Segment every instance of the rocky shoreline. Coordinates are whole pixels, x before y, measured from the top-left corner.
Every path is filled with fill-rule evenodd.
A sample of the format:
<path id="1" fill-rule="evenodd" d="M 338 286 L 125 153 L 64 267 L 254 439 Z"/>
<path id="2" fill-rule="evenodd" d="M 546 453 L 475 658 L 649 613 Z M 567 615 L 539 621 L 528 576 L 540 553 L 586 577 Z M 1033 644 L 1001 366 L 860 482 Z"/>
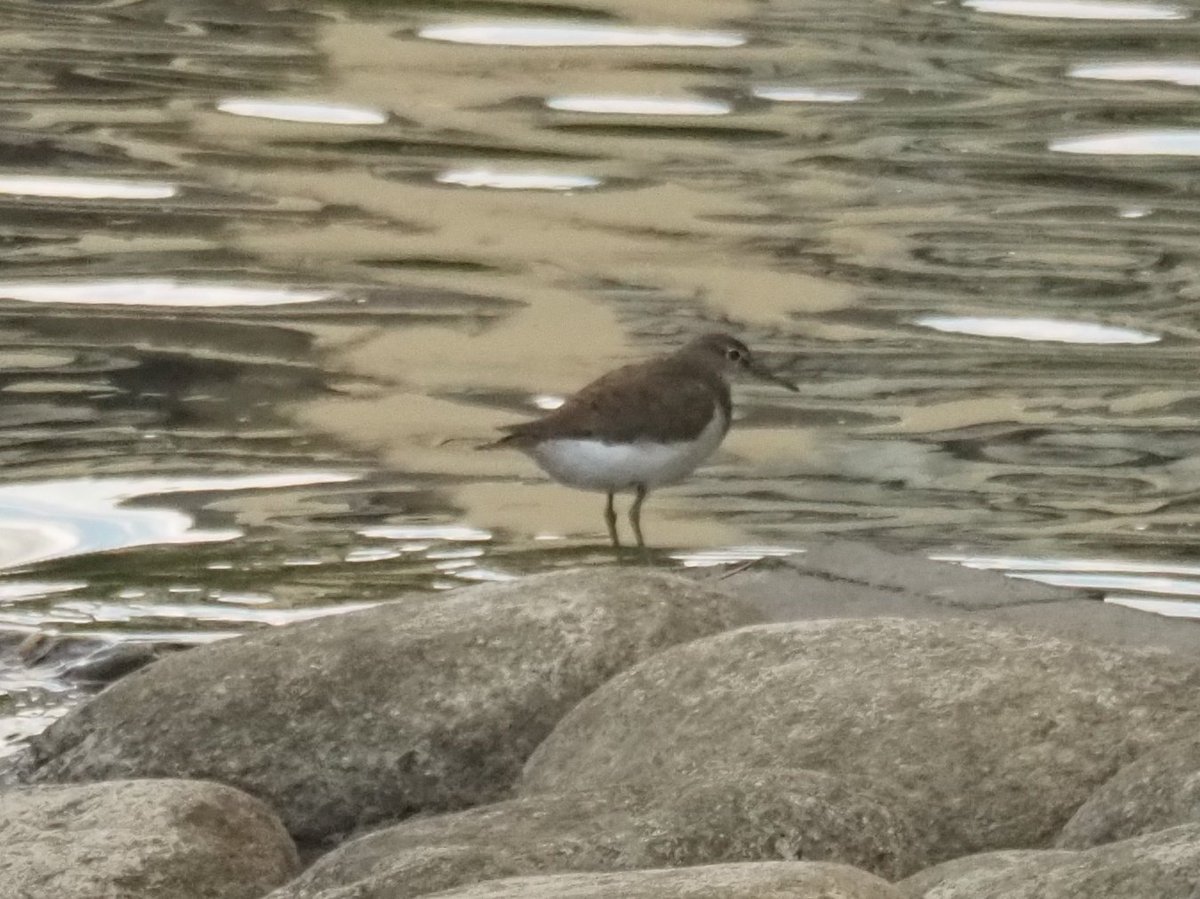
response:
<path id="1" fill-rule="evenodd" d="M 636 567 L 566 571 L 436 595 L 407 596 L 375 608 L 254 633 L 164 657 L 123 678 L 36 737 L 0 795 L 0 898 L 125 896 L 131 899 L 399 899 L 403 897 L 822 897 L 826 899 L 1194 898 L 1200 882 L 1200 625 L 1107 606 L 1080 594 L 836 541 L 786 561 L 700 578 Z"/>

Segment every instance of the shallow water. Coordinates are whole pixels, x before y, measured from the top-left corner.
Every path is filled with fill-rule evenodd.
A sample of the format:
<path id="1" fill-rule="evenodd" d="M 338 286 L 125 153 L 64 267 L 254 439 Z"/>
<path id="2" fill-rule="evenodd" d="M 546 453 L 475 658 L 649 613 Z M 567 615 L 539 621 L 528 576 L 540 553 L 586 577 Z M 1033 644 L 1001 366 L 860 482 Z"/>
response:
<path id="1" fill-rule="evenodd" d="M 797 396 L 755 383 L 738 390 L 739 422 L 711 466 L 647 503 L 645 527 L 663 565 L 708 565 L 800 550 L 813 536 L 859 537 L 1079 588 L 1161 614 L 1199 616 L 1200 570 L 1192 561 L 1200 483 L 1196 358 L 1200 255 L 1198 16 L 1190 5 L 1102 0 L 978 0 L 895 4 L 611 2 L 585 10 L 557 4 L 177 4 L 112 0 L 47 4 L 0 1 L 0 222 L 0 460 L 0 743 L 36 731 L 83 693 L 65 674 L 75 656 L 16 644 L 31 633 L 78 638 L 82 656 L 114 641 L 186 644 L 385 599 L 404 589 L 434 590 L 572 564 L 609 564 L 598 498 L 550 485 L 526 459 L 471 447 L 617 363 L 667 349 L 701 329 L 733 329 L 803 387 Z"/>

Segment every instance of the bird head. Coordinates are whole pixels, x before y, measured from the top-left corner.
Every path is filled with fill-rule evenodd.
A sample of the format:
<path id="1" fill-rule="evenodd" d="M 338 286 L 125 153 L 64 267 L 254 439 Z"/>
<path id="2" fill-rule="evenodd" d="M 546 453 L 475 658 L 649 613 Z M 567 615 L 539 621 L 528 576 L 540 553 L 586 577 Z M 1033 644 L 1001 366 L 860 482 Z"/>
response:
<path id="1" fill-rule="evenodd" d="M 741 341 L 727 334 L 721 333 L 713 333 L 696 338 L 684 347 L 680 353 L 696 359 L 729 379 L 747 373 L 761 380 L 780 385 L 793 392 L 798 392 L 798 386 L 780 377 L 757 361 L 749 348 Z"/>

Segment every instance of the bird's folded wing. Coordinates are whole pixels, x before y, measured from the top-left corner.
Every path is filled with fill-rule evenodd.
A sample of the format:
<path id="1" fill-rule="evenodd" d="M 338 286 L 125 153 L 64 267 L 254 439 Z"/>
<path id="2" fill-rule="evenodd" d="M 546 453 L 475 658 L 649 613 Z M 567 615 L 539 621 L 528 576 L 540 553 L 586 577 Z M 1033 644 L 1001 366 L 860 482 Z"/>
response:
<path id="1" fill-rule="evenodd" d="M 654 442 L 678 442 L 693 439 L 701 433 L 721 404 L 717 386 L 702 379 L 668 371 L 667 378 L 646 378 L 643 365 L 632 365 L 609 372 L 571 396 L 560 408 L 537 420 L 504 427 L 510 435 L 504 443 L 532 442 L 549 437 L 573 439 L 600 439 L 606 442 L 635 442 L 647 440 L 647 434 L 654 434 Z"/>

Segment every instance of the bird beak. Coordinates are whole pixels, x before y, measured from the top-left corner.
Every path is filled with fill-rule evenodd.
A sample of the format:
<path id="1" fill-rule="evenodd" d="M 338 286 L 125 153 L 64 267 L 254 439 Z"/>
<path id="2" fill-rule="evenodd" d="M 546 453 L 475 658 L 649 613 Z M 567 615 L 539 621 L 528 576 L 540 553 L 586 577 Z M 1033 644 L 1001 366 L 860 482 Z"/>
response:
<path id="1" fill-rule="evenodd" d="M 785 388 L 793 392 L 799 392 L 798 386 L 784 379 L 755 361 L 746 366 L 749 372 L 761 380 L 776 384 Z"/>

